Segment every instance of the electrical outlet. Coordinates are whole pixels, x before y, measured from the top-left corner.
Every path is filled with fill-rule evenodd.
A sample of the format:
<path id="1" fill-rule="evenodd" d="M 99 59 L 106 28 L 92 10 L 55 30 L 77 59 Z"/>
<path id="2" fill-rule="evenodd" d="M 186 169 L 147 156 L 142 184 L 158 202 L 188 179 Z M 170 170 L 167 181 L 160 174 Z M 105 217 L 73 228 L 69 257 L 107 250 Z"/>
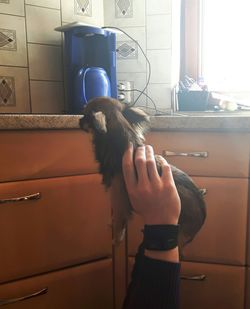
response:
<path id="1" fill-rule="evenodd" d="M 134 89 L 134 82 L 129 81 L 125 81 L 119 80 L 118 83 L 118 99 L 123 102 L 129 104 L 133 103 L 134 99 L 134 92 L 132 91 L 130 91 Z"/>

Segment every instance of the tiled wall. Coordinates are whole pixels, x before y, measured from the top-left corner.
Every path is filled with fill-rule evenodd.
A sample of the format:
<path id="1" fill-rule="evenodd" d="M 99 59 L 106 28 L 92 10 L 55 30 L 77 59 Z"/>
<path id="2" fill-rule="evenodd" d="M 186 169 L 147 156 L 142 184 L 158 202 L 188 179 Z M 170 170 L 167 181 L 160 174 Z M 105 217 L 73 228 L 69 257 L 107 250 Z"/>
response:
<path id="1" fill-rule="evenodd" d="M 99 26 L 116 26 L 124 30 L 138 42 L 146 53 L 152 68 L 150 83 L 146 92 L 155 102 L 159 110 L 169 110 L 171 102 L 171 89 L 178 79 L 179 48 L 178 43 L 179 0 L 0 0 L 0 113 L 63 113 L 66 109 L 64 97 L 64 90 L 62 38 L 61 33 L 54 31 L 55 27 L 74 21 L 80 21 Z M 149 72 L 148 66 L 142 52 L 132 40 L 124 35 L 117 35 L 117 58 L 118 80 L 131 81 L 135 89 L 142 90 L 146 83 Z M 142 95 L 137 105 L 152 107 L 152 102 Z M 135 91 L 134 98 L 139 94 Z"/>
<path id="2" fill-rule="evenodd" d="M 168 111 L 171 107 L 171 90 L 178 80 L 179 54 L 179 28 L 180 0 L 104 0 L 104 22 L 105 26 L 115 26 L 120 28 L 125 31 L 137 41 L 138 41 L 145 52 L 151 64 L 151 79 L 146 94 L 150 96 L 156 104 L 157 108 L 162 111 Z M 135 89 L 142 90 L 146 83 L 149 71 L 145 58 L 136 44 L 124 34 L 117 35 L 117 49 L 118 55 L 117 60 L 118 80 L 122 81 L 124 80 L 132 82 Z M 136 105 L 153 107 L 152 103 L 143 94 Z M 137 98 L 138 92 L 134 92 L 134 97 Z"/>
<path id="3" fill-rule="evenodd" d="M 103 26 L 103 0 L 0 0 L 0 113 L 61 113 L 65 112 L 64 99 L 63 68 L 62 61 L 62 37 L 61 33 L 54 31 L 54 28 L 76 20 L 100 26 Z"/>

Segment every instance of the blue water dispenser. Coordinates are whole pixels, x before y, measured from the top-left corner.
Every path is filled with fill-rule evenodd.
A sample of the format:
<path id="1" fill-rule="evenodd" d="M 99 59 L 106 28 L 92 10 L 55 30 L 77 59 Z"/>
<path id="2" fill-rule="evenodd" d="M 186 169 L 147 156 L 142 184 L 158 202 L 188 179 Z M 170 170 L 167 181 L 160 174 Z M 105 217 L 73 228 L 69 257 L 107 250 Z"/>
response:
<path id="1" fill-rule="evenodd" d="M 57 31 L 64 32 L 64 53 L 65 73 L 66 99 L 70 114 L 79 114 L 90 99 L 101 96 L 109 96 L 117 99 L 116 59 L 116 37 L 115 33 L 101 28 L 89 26 L 76 22 L 54 29 Z"/>

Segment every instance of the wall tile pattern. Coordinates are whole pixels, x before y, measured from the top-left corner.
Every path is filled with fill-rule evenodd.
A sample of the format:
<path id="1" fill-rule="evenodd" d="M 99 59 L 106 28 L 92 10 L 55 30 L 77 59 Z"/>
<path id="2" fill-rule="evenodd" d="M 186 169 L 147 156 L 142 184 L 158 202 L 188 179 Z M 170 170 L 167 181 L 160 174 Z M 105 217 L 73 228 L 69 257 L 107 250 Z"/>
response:
<path id="1" fill-rule="evenodd" d="M 0 106 L 14 106 L 16 105 L 15 96 L 15 91 L 14 93 L 15 86 L 15 82 L 14 77 L 8 76 L 0 76 Z"/>
<path id="2" fill-rule="evenodd" d="M 89 16 L 91 17 L 92 15 L 92 1 L 90 0 L 75 0 L 74 5 L 74 13 L 78 15 Z"/>
<path id="3" fill-rule="evenodd" d="M 30 113 L 31 111 L 29 93 L 29 85 L 28 68 L 17 67 L 13 66 L 0 66 L 0 113 Z"/>
<path id="4" fill-rule="evenodd" d="M 116 48 L 117 54 L 117 58 L 120 59 L 137 59 L 138 57 L 138 47 L 136 43 L 132 41 L 123 41 L 121 42 L 117 41 L 117 50 Z M 0 30 L 1 32 L 1 28 Z"/>
<path id="5" fill-rule="evenodd" d="M 0 113 L 54 113 L 61 114 L 67 112 L 67 108 L 64 102 L 63 51 L 63 37 L 61 33 L 54 30 L 54 28 L 73 21 L 80 21 L 94 25 L 103 26 L 103 0 L 0 0 Z"/>
<path id="6" fill-rule="evenodd" d="M 178 37 L 178 29 L 174 29 L 175 25 L 172 21 L 172 12 L 178 4 L 180 0 L 104 0 L 104 24 L 107 26 L 114 26 L 119 28 L 126 32 L 140 44 L 151 64 L 151 72 L 149 72 L 149 66 L 146 61 L 144 56 L 136 43 L 125 35 L 117 35 L 117 61 L 118 81 L 133 81 L 135 90 L 143 90 L 150 74 L 150 82 L 144 95 L 142 95 L 136 104 L 150 108 L 154 108 L 152 101 L 146 95 L 151 96 L 159 111 L 169 111 L 171 107 L 171 90 L 173 86 L 177 81 L 173 77 L 173 56 L 176 52 L 176 46 L 172 44 L 173 36 Z M 139 91 L 134 91 L 134 95 L 135 101 L 139 94 Z"/>
<path id="7" fill-rule="evenodd" d="M 150 96 L 155 102 L 159 110 L 166 110 L 170 108 L 171 100 L 171 89 L 178 74 L 173 74 L 173 66 L 176 62 L 176 49 L 174 37 L 175 33 L 173 18 L 173 9 L 180 0 L 45 0 L 0 0 L 0 113 L 10 112 L 17 113 L 64 113 L 67 109 L 64 103 L 63 42 L 63 37 L 61 33 L 54 31 L 55 27 L 74 21 L 79 21 L 89 24 L 100 26 L 114 26 L 120 28 L 134 38 L 134 42 L 124 34 L 117 35 L 117 62 L 118 80 L 125 81 L 131 81 L 134 87 L 133 98 L 137 98 L 139 94 L 138 90 L 144 89 L 149 73 L 149 67 L 141 50 L 135 42 L 139 43 L 146 54 L 151 63 L 151 79 L 145 94 Z M 142 94 L 136 105 L 152 107 L 152 101 Z"/>
<path id="8" fill-rule="evenodd" d="M 130 18 L 133 17 L 133 0 L 115 0 L 115 17 L 118 18 L 122 18 L 126 17 Z"/>
<path id="9" fill-rule="evenodd" d="M 67 23 L 78 21 L 98 26 L 103 26 L 103 0 L 61 0 L 61 4 L 62 22 Z"/>
<path id="10" fill-rule="evenodd" d="M 0 14 L 0 65 L 4 65 L 19 66 L 27 67 L 27 58 L 26 37 L 25 22 L 25 18 L 21 16 L 15 16 Z"/>
<path id="11" fill-rule="evenodd" d="M 16 32 L 15 30 L 7 29 L 1 29 L 0 27 L 0 49 L 3 50 L 12 50 L 16 51 L 17 50 L 16 37 Z"/>

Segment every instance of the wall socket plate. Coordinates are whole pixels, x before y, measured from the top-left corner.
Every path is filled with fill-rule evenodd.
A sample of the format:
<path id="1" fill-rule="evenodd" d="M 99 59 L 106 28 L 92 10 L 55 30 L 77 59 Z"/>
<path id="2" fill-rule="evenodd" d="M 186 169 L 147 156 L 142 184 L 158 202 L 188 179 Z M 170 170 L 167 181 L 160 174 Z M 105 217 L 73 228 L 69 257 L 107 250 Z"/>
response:
<path id="1" fill-rule="evenodd" d="M 134 89 L 134 82 L 130 81 L 119 80 L 118 83 L 118 99 L 122 102 L 127 103 L 125 104 L 130 104 L 134 102 L 134 91 L 129 91 Z"/>

